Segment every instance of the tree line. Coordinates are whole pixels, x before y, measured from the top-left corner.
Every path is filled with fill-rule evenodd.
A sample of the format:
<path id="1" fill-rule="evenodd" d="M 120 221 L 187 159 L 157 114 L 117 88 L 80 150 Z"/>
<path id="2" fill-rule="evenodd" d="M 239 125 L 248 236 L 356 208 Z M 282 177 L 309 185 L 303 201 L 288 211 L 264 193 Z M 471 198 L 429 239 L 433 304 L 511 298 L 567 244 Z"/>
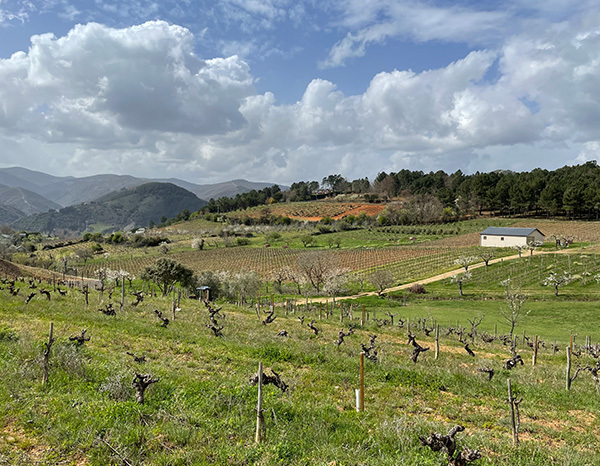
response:
<path id="1" fill-rule="evenodd" d="M 466 175 L 460 170 L 450 174 L 441 170 L 428 173 L 403 169 L 397 172 L 380 172 L 372 183 L 366 177 L 350 181 L 339 174 L 329 175 L 320 181 L 299 181 L 292 184 L 289 190 L 283 192 L 277 185 L 236 195 L 232 198 L 225 197 L 210 200 L 207 206 L 201 210 L 205 213 L 224 213 L 256 206 L 282 202 L 309 201 L 323 196 L 349 193 L 362 194 L 367 202 L 387 201 L 396 198 L 434 198 L 444 208 L 450 208 L 455 215 L 492 211 L 499 215 L 527 215 L 564 216 L 571 219 L 577 218 L 598 220 L 600 216 L 600 168 L 594 160 L 584 164 L 549 170 L 539 168 L 526 172 L 498 171 L 482 172 Z"/>

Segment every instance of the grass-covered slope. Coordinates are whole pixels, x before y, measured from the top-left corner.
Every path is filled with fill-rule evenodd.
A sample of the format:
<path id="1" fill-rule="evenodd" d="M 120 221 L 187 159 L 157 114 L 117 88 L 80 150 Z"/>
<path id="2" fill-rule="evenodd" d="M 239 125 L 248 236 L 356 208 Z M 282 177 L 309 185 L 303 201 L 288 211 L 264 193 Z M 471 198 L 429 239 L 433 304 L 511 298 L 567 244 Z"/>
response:
<path id="1" fill-rule="evenodd" d="M 442 336 L 440 358 L 434 360 L 433 341 L 420 330 L 413 305 L 392 309 L 397 324 L 378 327 L 373 320 L 373 307 L 367 306 L 371 319 L 361 328 L 356 307 L 353 323 L 359 326 L 339 347 L 334 344 L 340 328 L 348 326 L 348 319 L 341 323 L 338 309 L 330 319 L 319 320 L 317 308 L 285 316 L 281 309 L 274 324 L 262 325 L 252 308 L 223 307 L 223 338 L 214 337 L 207 327 L 208 313 L 198 301 L 182 300 L 176 319 L 163 329 L 152 310 L 160 309 L 170 318 L 170 299 L 147 298 L 137 307 L 127 306 L 113 318 L 98 312 L 98 292 L 92 292 L 88 309 L 80 292 L 70 290 L 66 297 L 53 293 L 51 302 L 38 295 L 26 306 L 23 296 L 12 296 L 0 289 L 0 464 L 173 465 L 229 464 L 296 465 L 444 465 L 443 455 L 420 446 L 419 437 L 434 431 L 445 433 L 457 423 L 467 427 L 458 437 L 458 445 L 481 450 L 484 459 L 472 464 L 515 465 L 598 465 L 599 400 L 588 372 L 581 373 L 569 393 L 564 389 L 564 351 L 541 350 L 537 367 L 531 367 L 531 349 L 518 345 L 526 365 L 507 371 L 501 368 L 510 351 L 499 343 L 485 344 L 477 337 L 471 345 L 477 356 L 469 357 L 455 336 Z M 290 387 L 284 392 L 270 385 L 264 388 L 264 414 L 267 428 L 266 443 L 254 444 L 257 389 L 247 382 L 262 360 L 268 375 L 273 368 Z M 355 413 L 354 405 L 361 343 L 368 344 L 369 334 L 376 334 L 379 362 L 365 361 L 365 413 Z M 521 403 L 521 446 L 513 447 L 505 381 L 508 376 Z M 136 404 L 131 385 L 134 371 L 161 379 L 147 390 L 145 405 Z M 41 357 L 51 321 L 56 339 L 51 351 L 49 385 L 41 386 Z M 416 364 L 409 359 L 413 349 L 406 341 L 408 311 L 418 342 L 432 349 L 420 356 Z M 80 348 L 68 339 L 85 328 L 91 339 Z M 486 365 L 497 370 L 492 381 L 477 370 Z M 321 332 L 315 336 L 305 324 L 313 318 Z M 136 363 L 127 352 L 146 356 L 146 363 Z M 489 314 L 490 305 L 482 301 L 476 311 Z M 577 360 L 581 365 L 594 362 L 585 354 Z M 276 336 L 280 329 L 287 329 L 289 338 Z M 397 327 L 399 317 L 404 318 L 404 328 Z M 297 317 L 307 317 L 302 325 Z"/>
<path id="2" fill-rule="evenodd" d="M 26 217 L 14 223 L 12 227 L 32 231 L 50 232 L 57 228 L 78 232 L 89 230 L 112 230 L 122 228 L 126 226 L 145 226 L 151 221 L 158 223 L 162 217 L 171 217 L 186 209 L 194 212 L 206 204 L 192 193 L 184 189 L 168 183 L 148 183 L 143 185 L 114 192 L 99 198 L 95 201 L 71 206 L 52 212 Z"/>

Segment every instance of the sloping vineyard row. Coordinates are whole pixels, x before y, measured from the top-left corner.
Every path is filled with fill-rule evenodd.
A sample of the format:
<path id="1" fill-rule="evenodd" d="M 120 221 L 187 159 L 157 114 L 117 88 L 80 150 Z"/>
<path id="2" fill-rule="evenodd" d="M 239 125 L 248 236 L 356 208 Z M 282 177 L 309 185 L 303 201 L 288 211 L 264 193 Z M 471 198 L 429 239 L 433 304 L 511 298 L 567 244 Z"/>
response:
<path id="1" fill-rule="evenodd" d="M 478 284 L 492 287 L 499 286 L 500 283 L 508 278 L 517 286 L 526 286 L 539 285 L 552 272 L 561 273 L 565 271 L 582 284 L 594 282 L 594 276 L 600 272 L 600 255 L 594 254 L 547 254 L 530 257 L 524 257 L 519 260 L 497 263 L 490 267 L 473 270 L 473 280 Z"/>
<path id="2" fill-rule="evenodd" d="M 475 255 L 475 249 L 459 249 L 455 248 L 441 249 L 435 249 L 431 248 L 432 254 L 424 256 L 408 258 L 405 261 L 389 263 L 378 267 L 376 266 L 370 267 L 362 271 L 362 275 L 367 275 L 378 269 L 386 270 L 391 272 L 397 282 L 404 283 L 414 281 L 457 268 L 455 260 L 464 255 Z"/>
<path id="3" fill-rule="evenodd" d="M 186 251 L 165 256 L 182 263 L 196 272 L 205 270 L 218 271 L 227 270 L 233 272 L 245 270 L 254 270 L 262 276 L 267 277 L 271 271 L 287 266 L 297 269 L 298 261 L 318 255 L 324 256 L 332 266 L 356 271 L 369 271 L 382 266 L 399 271 L 405 268 L 403 264 L 413 264 L 410 270 L 424 268 L 424 273 L 435 272 L 437 266 L 445 266 L 466 252 L 455 248 L 418 248 L 410 246 L 404 247 L 377 249 L 329 250 L 324 251 L 264 248 L 224 248 L 202 251 Z M 109 258 L 101 263 L 89 264 L 80 268 L 86 276 L 93 276 L 96 269 L 103 267 L 126 270 L 138 276 L 144 269 L 156 260 L 156 256 L 121 257 Z"/>

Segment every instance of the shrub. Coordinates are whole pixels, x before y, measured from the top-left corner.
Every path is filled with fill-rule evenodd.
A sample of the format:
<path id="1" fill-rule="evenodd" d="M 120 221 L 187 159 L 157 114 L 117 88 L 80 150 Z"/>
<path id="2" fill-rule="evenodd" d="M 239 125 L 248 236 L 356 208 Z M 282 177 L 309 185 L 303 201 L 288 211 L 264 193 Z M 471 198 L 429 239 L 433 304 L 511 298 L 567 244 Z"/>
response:
<path id="1" fill-rule="evenodd" d="M 415 283 L 410 287 L 408 291 L 414 294 L 425 294 L 426 292 L 425 286 L 420 283 Z"/>

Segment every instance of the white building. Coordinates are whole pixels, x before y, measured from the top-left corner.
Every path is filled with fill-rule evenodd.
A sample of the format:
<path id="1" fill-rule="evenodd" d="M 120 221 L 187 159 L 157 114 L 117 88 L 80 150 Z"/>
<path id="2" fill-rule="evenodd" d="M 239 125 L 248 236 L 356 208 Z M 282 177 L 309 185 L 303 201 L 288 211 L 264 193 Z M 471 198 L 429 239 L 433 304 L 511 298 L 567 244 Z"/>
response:
<path id="1" fill-rule="evenodd" d="M 525 246 L 529 243 L 536 241 L 543 242 L 545 237 L 543 233 L 536 228 L 521 228 L 499 227 L 489 227 L 480 233 L 480 245 L 486 247 L 502 247 Z"/>

